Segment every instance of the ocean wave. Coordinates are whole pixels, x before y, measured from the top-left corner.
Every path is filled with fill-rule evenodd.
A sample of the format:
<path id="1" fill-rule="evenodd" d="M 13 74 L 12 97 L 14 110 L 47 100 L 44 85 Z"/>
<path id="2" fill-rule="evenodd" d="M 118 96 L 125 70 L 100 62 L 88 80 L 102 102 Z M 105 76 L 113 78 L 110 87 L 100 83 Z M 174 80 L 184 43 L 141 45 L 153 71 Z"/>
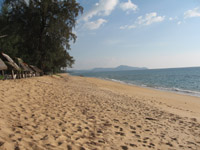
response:
<path id="1" fill-rule="evenodd" d="M 191 94 L 189 93 L 193 94 L 200 95 L 200 92 L 196 91 L 187 90 L 176 88 L 172 88 L 174 91 L 186 93 Z"/>
<path id="2" fill-rule="evenodd" d="M 127 84 L 129 84 L 125 82 L 120 80 L 113 79 L 105 78 L 108 80 L 120 83 Z"/>
<path id="3" fill-rule="evenodd" d="M 169 91 L 178 93 L 185 94 L 187 95 L 200 97 L 200 92 L 196 91 L 182 89 L 173 87 L 174 88 L 170 88 L 158 87 L 154 87 L 157 89 L 165 91 Z"/>
<path id="4" fill-rule="evenodd" d="M 178 93 L 185 94 L 187 95 L 200 97 L 200 92 L 196 91 L 182 89 L 174 87 L 170 88 L 162 87 L 151 85 L 142 84 L 136 83 L 125 81 L 114 79 L 106 78 L 102 78 L 104 79 L 120 83 L 131 85 L 144 87 L 151 88 L 164 91 L 168 91 Z"/>

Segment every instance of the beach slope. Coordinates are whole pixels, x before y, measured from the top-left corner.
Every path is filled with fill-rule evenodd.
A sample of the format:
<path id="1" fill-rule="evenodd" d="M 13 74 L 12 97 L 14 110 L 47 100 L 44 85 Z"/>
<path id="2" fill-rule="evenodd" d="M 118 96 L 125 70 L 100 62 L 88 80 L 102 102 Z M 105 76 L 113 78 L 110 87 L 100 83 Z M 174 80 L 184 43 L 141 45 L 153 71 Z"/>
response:
<path id="1" fill-rule="evenodd" d="M 102 150 L 127 150 L 165 149 L 195 150 L 200 149 L 200 98 L 144 88 L 108 81 L 92 78 L 70 76 L 66 74 L 47 76 L 15 80 L 0 81 L 0 150 L 77 150 Z"/>

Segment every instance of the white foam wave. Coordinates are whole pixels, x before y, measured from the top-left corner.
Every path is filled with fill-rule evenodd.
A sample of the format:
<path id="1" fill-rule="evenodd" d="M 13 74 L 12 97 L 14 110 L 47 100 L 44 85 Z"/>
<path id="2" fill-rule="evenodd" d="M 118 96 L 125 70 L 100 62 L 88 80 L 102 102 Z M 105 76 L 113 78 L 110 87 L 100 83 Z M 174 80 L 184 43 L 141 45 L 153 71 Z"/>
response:
<path id="1" fill-rule="evenodd" d="M 127 82 L 115 79 L 105 78 L 104 79 L 116 82 L 130 85 L 134 85 L 144 87 L 156 89 L 164 91 L 169 91 L 178 93 L 187 94 L 187 95 L 200 97 L 200 92 L 197 91 L 187 90 L 182 89 L 173 87 L 173 88 L 160 87 L 156 86 L 151 86 L 153 85 L 149 86 L 144 84 L 139 84 Z"/>
<path id="2" fill-rule="evenodd" d="M 186 94 L 187 95 L 200 97 L 200 92 L 197 91 L 187 90 L 176 88 L 172 87 L 174 88 L 166 88 L 160 87 L 156 87 L 156 89 L 167 91 L 176 92 L 177 93 Z"/>

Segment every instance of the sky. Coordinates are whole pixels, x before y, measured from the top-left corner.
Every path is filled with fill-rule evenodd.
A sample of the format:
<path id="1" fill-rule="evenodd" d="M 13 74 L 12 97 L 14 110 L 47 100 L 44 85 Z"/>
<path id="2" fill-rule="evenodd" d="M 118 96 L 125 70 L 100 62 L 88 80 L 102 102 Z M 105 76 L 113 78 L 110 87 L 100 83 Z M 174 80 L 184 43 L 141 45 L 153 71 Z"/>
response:
<path id="1" fill-rule="evenodd" d="M 200 0 L 77 0 L 84 9 L 83 14 L 78 17 L 76 27 L 73 32 L 77 35 L 77 39 L 75 43 L 71 42 L 71 47 L 70 54 L 75 58 L 75 64 L 73 65 L 73 69 L 89 69 L 99 67 L 115 67 L 121 65 L 125 65 L 139 67 L 147 67 L 151 69 L 156 68 L 166 68 L 187 67 L 200 66 Z"/>
<path id="2" fill-rule="evenodd" d="M 89 69 L 97 67 L 115 67 L 119 65 L 126 65 L 138 67 L 159 68 L 168 68 L 185 67 L 200 66 L 200 0 L 78 0 L 79 4 L 84 7 L 84 13 L 77 18 L 77 24 L 74 30 L 77 36 L 77 39 L 75 43 L 71 43 L 71 48 L 70 53 L 76 61 L 72 69 Z"/>

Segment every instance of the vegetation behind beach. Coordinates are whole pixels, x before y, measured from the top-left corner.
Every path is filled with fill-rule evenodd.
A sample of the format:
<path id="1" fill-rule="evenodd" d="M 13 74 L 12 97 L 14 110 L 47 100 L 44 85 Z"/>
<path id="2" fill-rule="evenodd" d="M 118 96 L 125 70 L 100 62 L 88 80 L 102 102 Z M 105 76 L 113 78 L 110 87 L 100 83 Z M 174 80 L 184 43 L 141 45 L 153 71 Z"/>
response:
<path id="1" fill-rule="evenodd" d="M 22 58 L 26 63 L 35 65 L 42 69 L 45 72 L 53 71 L 54 72 L 58 72 L 63 67 L 71 67 L 74 62 L 74 58 L 69 54 L 70 46 L 70 41 L 75 41 L 77 36 L 73 33 L 73 29 L 76 23 L 76 19 L 83 10 L 79 3 L 76 2 L 76 0 L 53 0 L 55 1 L 49 0 L 42 1 L 38 0 L 31 0 L 28 2 L 24 0 L 4 0 L 1 5 L 0 12 L 0 35 L 5 35 L 5 37 L 0 39 L 0 51 L 9 54 L 12 58 L 18 57 Z"/>

